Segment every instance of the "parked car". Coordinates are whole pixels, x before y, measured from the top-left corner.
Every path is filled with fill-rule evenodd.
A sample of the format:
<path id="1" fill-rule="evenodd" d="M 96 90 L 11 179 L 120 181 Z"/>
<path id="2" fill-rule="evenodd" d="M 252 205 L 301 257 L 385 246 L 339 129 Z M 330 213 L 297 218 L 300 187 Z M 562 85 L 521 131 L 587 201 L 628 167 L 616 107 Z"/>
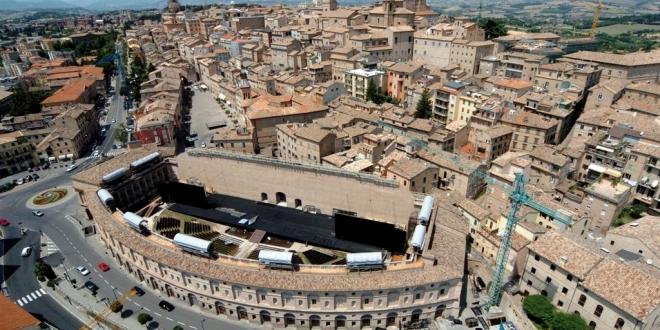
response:
<path id="1" fill-rule="evenodd" d="M 51 164 L 48 163 L 44 164 L 42 168 L 45 169 L 47 169 L 51 166 L 49 165 Z"/>
<path id="2" fill-rule="evenodd" d="M 17 185 L 21 185 L 25 183 L 24 182 L 23 179 L 19 179 L 16 183 Z"/>
<path id="3" fill-rule="evenodd" d="M 78 266 L 77 268 L 76 266 L 77 271 L 84 276 L 89 275 L 90 273 L 90 272 L 86 267 L 82 266 Z"/>
<path id="4" fill-rule="evenodd" d="M 0 218 L 0 226 L 5 227 L 9 226 L 12 223 L 6 219 L 2 218 Z"/>
<path id="5" fill-rule="evenodd" d="M 76 166 L 75 164 L 70 166 L 65 170 L 68 172 L 70 172 L 76 169 L 77 168 L 77 164 Z"/>
<path id="6" fill-rule="evenodd" d="M 133 289 L 136 293 L 136 295 L 141 296 L 143 296 L 145 293 L 146 292 L 139 287 L 138 286 L 134 286 Z"/>
<path id="7" fill-rule="evenodd" d="M 37 173 L 33 173 L 32 176 L 34 180 L 35 178 L 35 180 L 40 178 L 40 177 Z"/>
<path id="8" fill-rule="evenodd" d="M 45 214 L 42 211 L 38 210 L 34 210 L 33 209 L 32 214 L 39 217 L 41 217 Z"/>
<path id="9" fill-rule="evenodd" d="M 165 310 L 169 312 L 171 312 L 173 309 L 174 311 L 174 306 L 170 303 L 164 300 L 161 300 L 159 303 L 159 307 L 160 307 Z"/>
<path id="10" fill-rule="evenodd" d="M 26 257 L 30 255 L 32 250 L 32 248 L 30 247 L 26 247 L 22 249 L 21 254 L 22 257 Z"/>
<path id="11" fill-rule="evenodd" d="M 99 287 L 97 285 L 90 281 L 88 281 L 84 283 L 84 287 L 88 289 L 90 292 L 94 293 L 98 291 Z"/>
<path id="12" fill-rule="evenodd" d="M 106 272 L 111 269 L 110 268 L 108 264 L 104 262 L 102 262 L 98 264 L 98 268 L 103 272 Z"/>

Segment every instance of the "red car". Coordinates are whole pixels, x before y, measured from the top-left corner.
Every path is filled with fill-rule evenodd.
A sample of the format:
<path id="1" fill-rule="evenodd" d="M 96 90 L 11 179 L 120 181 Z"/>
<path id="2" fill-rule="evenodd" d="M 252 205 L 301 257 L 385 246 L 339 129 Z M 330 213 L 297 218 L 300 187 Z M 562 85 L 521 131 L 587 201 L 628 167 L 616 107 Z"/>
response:
<path id="1" fill-rule="evenodd" d="M 11 223 L 7 219 L 1 218 L 0 219 L 0 226 L 5 227 L 10 225 Z"/>
<path id="2" fill-rule="evenodd" d="M 110 268 L 109 265 L 104 262 L 102 262 L 98 264 L 98 268 L 103 272 L 107 272 Z"/>

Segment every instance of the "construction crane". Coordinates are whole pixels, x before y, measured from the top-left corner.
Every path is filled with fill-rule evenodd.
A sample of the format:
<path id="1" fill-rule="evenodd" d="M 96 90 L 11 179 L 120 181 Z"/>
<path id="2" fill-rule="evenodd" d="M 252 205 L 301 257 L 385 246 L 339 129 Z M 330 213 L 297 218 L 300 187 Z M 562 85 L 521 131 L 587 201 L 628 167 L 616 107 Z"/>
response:
<path id="1" fill-rule="evenodd" d="M 603 4 L 602 0 L 599 0 L 599 4 L 597 5 L 595 9 L 594 16 L 591 29 L 589 36 L 592 38 L 595 37 L 597 28 L 598 27 L 600 18 L 601 12 L 603 8 Z"/>
<path id="2" fill-rule="evenodd" d="M 462 163 L 458 155 L 429 146 L 427 141 L 408 136 L 406 131 L 401 134 L 410 137 L 413 143 L 433 154 L 449 160 L 461 168 L 472 170 L 476 175 L 487 183 L 491 185 L 497 186 L 509 194 L 510 203 L 510 207 L 505 227 L 502 233 L 501 241 L 493 274 L 493 280 L 489 292 L 488 302 L 486 306 L 486 311 L 490 311 L 492 307 L 498 306 L 501 300 L 505 274 L 508 257 L 511 245 L 511 239 L 518 221 L 517 213 L 522 206 L 527 206 L 553 219 L 554 223 L 563 229 L 571 225 L 572 221 L 569 215 L 558 210 L 554 210 L 534 200 L 525 190 L 525 176 L 521 173 L 515 173 L 515 179 L 512 187 L 501 182 L 491 177 L 488 172 L 478 168 L 473 168 L 466 164 Z M 383 121 L 379 121 L 379 125 L 384 128 L 387 127 L 393 129 L 392 125 Z"/>
<path id="3" fill-rule="evenodd" d="M 96 317 L 89 323 L 81 327 L 80 330 L 92 330 L 95 325 L 104 320 L 105 320 L 108 315 L 113 312 L 111 306 L 108 306 L 104 311 L 96 315 Z M 137 294 L 136 288 L 131 288 L 129 291 L 123 294 L 116 299 L 116 302 L 121 303 L 129 297 L 133 296 Z"/>

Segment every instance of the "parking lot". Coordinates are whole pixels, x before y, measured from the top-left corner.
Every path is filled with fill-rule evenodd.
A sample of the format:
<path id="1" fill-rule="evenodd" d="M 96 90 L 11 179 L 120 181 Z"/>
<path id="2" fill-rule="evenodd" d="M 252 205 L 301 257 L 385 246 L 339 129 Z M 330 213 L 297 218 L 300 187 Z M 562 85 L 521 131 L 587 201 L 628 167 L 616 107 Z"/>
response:
<path id="1" fill-rule="evenodd" d="M 228 114 L 216 100 L 212 94 L 198 89 L 194 89 L 194 94 L 192 97 L 192 108 L 190 112 L 190 133 L 193 137 L 197 133 L 197 140 L 194 141 L 194 146 L 199 147 L 203 144 L 210 147 L 210 142 L 213 136 L 213 132 L 206 125 L 210 123 L 219 123 L 223 122 L 230 126 L 232 125 L 231 119 L 229 118 Z"/>

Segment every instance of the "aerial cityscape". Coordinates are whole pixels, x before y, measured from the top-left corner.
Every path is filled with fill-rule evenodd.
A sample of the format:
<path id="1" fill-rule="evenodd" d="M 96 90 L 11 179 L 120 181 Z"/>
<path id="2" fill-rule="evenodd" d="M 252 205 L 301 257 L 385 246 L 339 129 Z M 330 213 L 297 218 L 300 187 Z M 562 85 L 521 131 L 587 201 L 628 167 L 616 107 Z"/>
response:
<path id="1" fill-rule="evenodd" d="M 1 0 L 0 19 L 0 329 L 210 329 L 511 330 L 660 330 L 660 3 L 644 0 L 513 1 L 363 0 L 250 1 L 116 0 Z"/>

